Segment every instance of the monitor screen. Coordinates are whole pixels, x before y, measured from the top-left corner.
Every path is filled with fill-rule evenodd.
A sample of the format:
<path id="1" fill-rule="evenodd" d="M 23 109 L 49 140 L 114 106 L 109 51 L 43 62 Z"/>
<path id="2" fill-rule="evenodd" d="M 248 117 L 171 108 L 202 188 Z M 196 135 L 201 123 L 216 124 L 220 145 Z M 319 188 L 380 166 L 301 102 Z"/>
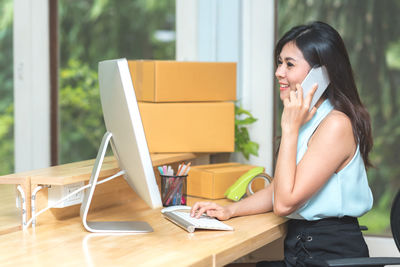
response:
<path id="1" fill-rule="evenodd" d="M 114 155 L 118 161 L 120 169 L 125 171 L 124 177 L 128 183 L 143 200 L 152 208 L 157 208 L 162 206 L 160 194 L 156 181 L 152 163 L 146 140 L 141 118 L 138 107 L 131 76 L 129 70 L 128 63 L 126 59 L 110 60 L 99 62 L 98 76 L 101 102 L 106 129 L 112 134 L 112 147 Z"/>

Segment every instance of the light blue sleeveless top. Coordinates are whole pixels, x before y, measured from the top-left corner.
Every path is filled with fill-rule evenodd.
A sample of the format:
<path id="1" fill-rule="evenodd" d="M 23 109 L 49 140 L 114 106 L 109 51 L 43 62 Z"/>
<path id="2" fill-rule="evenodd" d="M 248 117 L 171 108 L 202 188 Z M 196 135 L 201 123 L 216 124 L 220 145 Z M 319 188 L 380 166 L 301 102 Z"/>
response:
<path id="1" fill-rule="evenodd" d="M 373 196 L 368 184 L 367 176 L 365 166 L 358 145 L 357 149 L 351 161 L 338 173 L 334 173 L 323 187 L 297 211 L 286 217 L 294 219 L 316 220 L 328 217 L 341 217 L 346 216 L 359 217 L 371 209 L 373 202 Z M 313 118 L 301 127 L 299 133 L 297 149 L 297 155 L 296 164 L 299 163 L 308 148 L 308 142 L 320 123 L 333 109 L 333 107 L 329 100 L 325 100 L 319 107 Z"/>

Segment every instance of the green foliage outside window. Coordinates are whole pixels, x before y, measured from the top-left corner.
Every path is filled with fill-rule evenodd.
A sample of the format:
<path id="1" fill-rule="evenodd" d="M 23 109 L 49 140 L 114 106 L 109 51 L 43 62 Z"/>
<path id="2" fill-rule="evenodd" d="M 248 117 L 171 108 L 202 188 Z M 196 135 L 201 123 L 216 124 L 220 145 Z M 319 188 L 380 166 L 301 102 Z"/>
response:
<path id="1" fill-rule="evenodd" d="M 161 1 L 149 0 L 83 0 L 77 1 L 59 0 L 59 44 L 60 66 L 59 93 L 60 163 L 89 159 L 95 157 L 105 129 L 100 106 L 97 77 L 97 63 L 102 60 L 116 58 L 139 59 L 175 59 L 175 42 L 174 38 L 175 18 L 175 0 L 165 0 Z M 12 173 L 14 168 L 13 109 L 13 48 L 12 44 L 13 0 L 2 0 L 0 5 L 0 70 L 0 175 Z M 156 33 L 167 33 L 170 37 L 164 40 Z"/>
<path id="2" fill-rule="evenodd" d="M 97 71 L 91 69 L 88 65 L 76 60 L 70 60 L 66 68 L 60 69 L 60 85 L 59 102 L 60 116 L 61 126 L 60 147 L 61 157 L 64 162 L 74 162 L 78 159 L 90 159 L 95 158 L 103 135 L 105 131 L 98 86 Z"/>
<path id="3" fill-rule="evenodd" d="M 0 2 L 0 79 L 0 160 L 0 175 L 12 173 L 14 168 L 14 143 L 13 132 L 14 122 L 13 115 L 14 110 L 13 103 L 13 56 L 12 33 L 13 29 L 12 25 L 13 17 L 13 0 L 4 0 Z"/>
<path id="4" fill-rule="evenodd" d="M 67 1 L 59 0 L 60 75 L 59 98 L 60 142 L 59 146 L 60 154 L 60 163 L 65 163 L 95 158 L 105 129 L 100 102 L 97 75 L 98 62 L 108 59 L 124 58 L 131 59 L 175 59 L 175 0 L 154 1 L 150 0 L 93 0 Z M 167 34 L 167 39 L 159 38 L 160 34 Z"/>

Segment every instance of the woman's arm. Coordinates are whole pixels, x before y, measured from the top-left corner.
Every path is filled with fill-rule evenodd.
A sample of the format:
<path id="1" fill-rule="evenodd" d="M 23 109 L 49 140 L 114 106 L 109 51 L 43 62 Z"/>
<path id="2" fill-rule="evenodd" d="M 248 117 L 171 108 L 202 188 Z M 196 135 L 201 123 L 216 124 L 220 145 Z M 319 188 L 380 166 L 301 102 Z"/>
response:
<path id="1" fill-rule="evenodd" d="M 274 180 L 274 212 L 281 216 L 289 215 L 300 207 L 317 192 L 318 192 L 334 173 L 338 171 L 346 165 L 351 159 L 356 149 L 356 143 L 353 135 L 351 122 L 347 116 L 339 111 L 333 110 L 324 120 L 319 126 L 308 143 L 308 149 L 296 167 L 296 160 L 298 132 L 307 113 L 301 114 L 301 110 L 306 108 L 298 105 L 298 102 L 302 102 L 293 95 L 284 102 L 284 112 L 282 116 L 282 135 L 280 149 L 278 156 Z"/>
<path id="2" fill-rule="evenodd" d="M 262 213 L 272 211 L 272 196 L 274 187 L 272 182 L 269 186 L 259 191 L 252 195 L 245 198 L 238 202 L 225 206 L 221 206 L 215 203 L 211 202 L 198 202 L 194 204 L 191 211 L 191 216 L 199 218 L 205 212 L 208 216 L 215 217 L 221 220 L 226 220 L 234 217 Z"/>

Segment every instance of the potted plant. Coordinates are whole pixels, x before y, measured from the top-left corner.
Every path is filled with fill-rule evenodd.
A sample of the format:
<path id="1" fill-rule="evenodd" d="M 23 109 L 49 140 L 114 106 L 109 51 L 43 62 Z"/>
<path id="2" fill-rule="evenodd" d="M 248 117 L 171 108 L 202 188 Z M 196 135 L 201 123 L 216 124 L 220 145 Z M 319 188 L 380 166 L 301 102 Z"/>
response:
<path id="1" fill-rule="evenodd" d="M 238 152 L 242 154 L 247 161 L 251 155 L 258 156 L 259 144 L 253 141 L 251 141 L 249 133 L 247 127 L 257 121 L 257 119 L 253 117 L 250 112 L 235 104 L 235 152 Z"/>
<path id="2" fill-rule="evenodd" d="M 253 141 L 251 141 L 250 136 L 248 130 L 248 126 L 256 122 L 258 120 L 253 117 L 251 113 L 241 107 L 236 103 L 235 106 L 235 152 L 241 154 L 247 161 L 251 155 L 258 156 L 259 144 Z M 219 153 L 212 155 L 211 154 L 210 163 L 218 163 L 227 162 L 231 161 L 231 153 Z"/>

